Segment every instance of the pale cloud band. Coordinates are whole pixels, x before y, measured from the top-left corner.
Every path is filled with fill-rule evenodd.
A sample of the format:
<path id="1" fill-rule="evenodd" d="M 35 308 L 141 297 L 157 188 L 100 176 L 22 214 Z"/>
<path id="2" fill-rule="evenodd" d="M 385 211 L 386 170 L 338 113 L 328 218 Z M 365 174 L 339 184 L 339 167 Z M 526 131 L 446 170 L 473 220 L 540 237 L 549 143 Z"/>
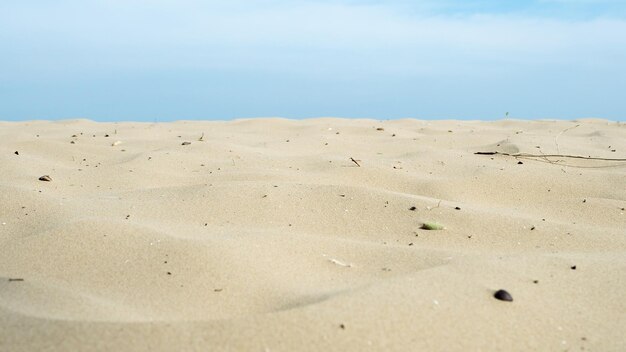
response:
<path id="1" fill-rule="evenodd" d="M 292 1 L 228 2 L 186 0 L 172 1 L 66 1 L 57 2 L 27 1 L 0 4 L 0 40 L 8 53 L 0 58 L 3 71 L 0 80 L 10 81 L 37 75 L 50 78 L 96 75 L 100 72 L 119 72 L 176 70 L 208 72 L 218 70 L 273 73 L 302 77 L 306 79 L 368 76 L 429 77 L 461 75 L 473 79 L 510 72 L 513 67 L 539 72 L 569 66 L 573 71 L 610 73 L 625 76 L 626 48 L 626 20 L 619 16 L 619 11 L 592 16 L 527 15 L 544 3 L 577 4 L 583 6 L 615 3 L 611 1 L 539 1 L 525 11 L 513 11 L 466 2 L 462 7 L 458 2 Z"/>

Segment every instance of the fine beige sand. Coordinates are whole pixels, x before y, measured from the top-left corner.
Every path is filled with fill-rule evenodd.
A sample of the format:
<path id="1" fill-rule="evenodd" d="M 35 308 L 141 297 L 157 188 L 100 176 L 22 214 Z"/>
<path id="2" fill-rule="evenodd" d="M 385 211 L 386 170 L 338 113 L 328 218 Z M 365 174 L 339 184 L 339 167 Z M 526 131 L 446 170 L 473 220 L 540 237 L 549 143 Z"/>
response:
<path id="1" fill-rule="evenodd" d="M 0 122 L 0 351 L 50 350 L 225 351 L 492 351 L 625 351 L 626 343 L 626 161 L 474 155 L 479 151 L 540 154 L 566 154 L 607 158 L 626 158 L 626 124 L 601 120 L 555 121 L 387 121 L 322 118 L 306 120 L 256 119 L 221 122 L 135 123 L 98 123 L 87 120 Z M 496 300 L 493 293 L 502 288 L 511 294 L 513 302 Z M 446 229 L 431 232 L 420 228 L 426 222 L 438 222 Z M 38 180 L 46 174 L 52 181 Z"/>

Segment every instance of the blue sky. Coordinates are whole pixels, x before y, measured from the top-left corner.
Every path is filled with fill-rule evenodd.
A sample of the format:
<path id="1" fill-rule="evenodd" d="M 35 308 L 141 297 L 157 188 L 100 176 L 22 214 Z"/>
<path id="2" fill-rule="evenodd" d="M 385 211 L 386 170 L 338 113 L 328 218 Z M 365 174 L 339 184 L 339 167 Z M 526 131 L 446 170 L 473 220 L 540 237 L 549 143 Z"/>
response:
<path id="1" fill-rule="evenodd" d="M 415 117 L 425 119 L 498 119 L 508 112 L 515 118 L 573 118 L 592 117 L 626 120 L 626 0 L 539 0 L 529 1 L 389 0 L 297 1 L 275 0 L 242 1 L 158 0 L 24 0 L 0 2 L 0 120 L 87 118 L 104 121 L 117 120 L 161 121 L 183 119 L 228 119 L 240 117 L 273 116 L 299 118 L 323 116 L 389 118 Z"/>

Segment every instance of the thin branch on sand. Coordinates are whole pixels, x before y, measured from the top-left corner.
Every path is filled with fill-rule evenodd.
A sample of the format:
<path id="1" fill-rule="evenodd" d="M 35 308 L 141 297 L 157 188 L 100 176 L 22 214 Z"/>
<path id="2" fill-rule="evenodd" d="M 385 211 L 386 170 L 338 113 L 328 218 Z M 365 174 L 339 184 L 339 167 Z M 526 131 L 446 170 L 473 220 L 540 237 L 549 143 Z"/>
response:
<path id="1" fill-rule="evenodd" d="M 562 131 L 556 136 L 554 141 L 557 149 L 557 153 L 561 153 L 560 152 L 558 141 L 559 137 L 564 133 L 570 130 L 580 126 L 580 124 L 573 126 L 565 129 Z"/>
<path id="2" fill-rule="evenodd" d="M 475 152 L 474 155 L 499 155 L 515 157 L 530 158 L 538 158 L 555 157 L 570 158 L 579 159 L 594 160 L 609 161 L 626 162 L 626 158 L 606 158 L 586 156 L 573 155 L 561 154 L 539 154 L 517 153 L 512 154 L 510 153 L 506 153 L 494 151 L 492 152 Z"/>

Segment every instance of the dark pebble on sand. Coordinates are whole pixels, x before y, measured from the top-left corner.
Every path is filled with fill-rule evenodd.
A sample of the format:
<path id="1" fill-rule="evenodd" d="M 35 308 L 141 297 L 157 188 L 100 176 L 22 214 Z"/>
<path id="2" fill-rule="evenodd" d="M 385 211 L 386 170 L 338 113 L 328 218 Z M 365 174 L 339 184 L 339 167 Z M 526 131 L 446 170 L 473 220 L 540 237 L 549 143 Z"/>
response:
<path id="1" fill-rule="evenodd" d="M 17 151 L 14 152 L 15 155 L 19 155 L 19 152 Z"/>
<path id="2" fill-rule="evenodd" d="M 577 268 L 577 266 L 575 265 L 573 266 L 571 266 L 571 270 L 576 270 Z"/>
<path id="3" fill-rule="evenodd" d="M 48 182 L 52 181 L 51 177 L 48 175 L 44 175 L 39 178 L 40 181 L 44 181 Z"/>
<path id="4" fill-rule="evenodd" d="M 461 210 L 461 208 L 457 206 L 458 207 L 453 208 L 456 210 Z"/>
<path id="5" fill-rule="evenodd" d="M 409 208 L 409 210 L 414 211 L 417 209 L 415 206 L 413 206 Z"/>
<path id="6" fill-rule="evenodd" d="M 495 292 L 494 297 L 499 300 L 503 301 L 512 302 L 513 300 L 512 296 L 506 291 L 504 290 L 499 290 Z"/>
<path id="7" fill-rule="evenodd" d="M 521 161 L 520 161 L 516 164 L 521 165 L 524 163 Z"/>
<path id="8" fill-rule="evenodd" d="M 192 142 L 185 141 L 184 143 L 183 141 L 181 145 L 185 146 L 186 145 L 190 145 L 191 143 Z"/>

